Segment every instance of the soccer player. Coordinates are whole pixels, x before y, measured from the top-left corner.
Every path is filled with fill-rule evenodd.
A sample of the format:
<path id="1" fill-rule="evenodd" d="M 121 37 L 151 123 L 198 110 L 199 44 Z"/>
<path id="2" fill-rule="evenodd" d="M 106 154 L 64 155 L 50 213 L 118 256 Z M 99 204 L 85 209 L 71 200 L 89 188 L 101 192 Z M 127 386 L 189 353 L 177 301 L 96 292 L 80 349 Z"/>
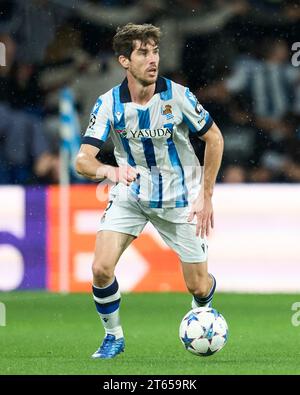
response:
<path id="1" fill-rule="evenodd" d="M 99 97 L 92 111 L 90 121 L 76 163 L 77 172 L 93 180 L 107 179 L 117 184 L 111 189 L 109 203 L 100 222 L 96 240 L 95 256 L 92 267 L 93 275 L 93 297 L 105 331 L 105 337 L 99 349 L 93 354 L 92 358 L 112 358 L 124 351 L 125 343 L 119 312 L 121 296 L 117 280 L 114 274 L 115 267 L 122 253 L 142 231 L 148 221 L 152 223 L 163 239 L 179 256 L 187 289 L 193 295 L 191 307 L 210 306 L 216 286 L 215 278 L 208 273 L 206 237 L 213 226 L 212 194 L 223 151 L 223 139 L 220 131 L 209 114 L 201 105 L 189 89 L 158 75 L 160 29 L 150 24 L 137 25 L 130 23 L 118 30 L 112 42 L 120 64 L 126 72 L 126 77 L 122 83 Z M 99 162 L 96 156 L 109 135 L 112 139 L 118 167 L 113 167 Z M 206 142 L 203 169 L 200 164 L 189 141 L 189 130 Z"/>

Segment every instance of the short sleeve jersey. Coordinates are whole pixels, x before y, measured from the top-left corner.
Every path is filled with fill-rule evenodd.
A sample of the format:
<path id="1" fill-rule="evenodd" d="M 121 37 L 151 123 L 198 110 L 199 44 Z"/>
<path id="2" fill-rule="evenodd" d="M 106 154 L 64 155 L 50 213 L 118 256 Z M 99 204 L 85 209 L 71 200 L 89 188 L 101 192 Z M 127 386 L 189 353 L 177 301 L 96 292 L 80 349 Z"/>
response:
<path id="1" fill-rule="evenodd" d="M 120 84 L 98 98 L 91 113 L 89 124 L 82 142 L 100 148 L 110 134 L 114 145 L 114 154 L 119 165 L 128 164 L 138 169 L 138 177 L 129 187 L 132 194 L 140 201 L 152 208 L 177 207 L 185 207 L 199 192 L 201 181 L 201 167 L 190 142 L 189 133 L 195 133 L 200 136 L 207 132 L 213 123 L 211 116 L 202 106 L 194 95 L 189 89 L 166 78 L 159 77 L 156 83 L 155 93 L 146 105 L 142 105 L 132 102 L 126 79 Z"/>

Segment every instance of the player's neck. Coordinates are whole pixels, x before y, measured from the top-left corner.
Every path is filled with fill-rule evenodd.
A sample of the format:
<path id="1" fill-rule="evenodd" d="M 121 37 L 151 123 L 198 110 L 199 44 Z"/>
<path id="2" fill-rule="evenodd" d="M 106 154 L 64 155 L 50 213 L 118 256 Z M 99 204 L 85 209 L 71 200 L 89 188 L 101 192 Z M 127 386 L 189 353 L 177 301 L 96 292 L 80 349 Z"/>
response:
<path id="1" fill-rule="evenodd" d="M 142 85 L 139 81 L 132 77 L 133 76 L 127 75 L 128 81 L 128 88 L 130 92 L 132 102 L 142 105 L 143 105 L 147 104 L 149 100 L 153 97 L 155 90 L 156 83 L 146 86 Z"/>

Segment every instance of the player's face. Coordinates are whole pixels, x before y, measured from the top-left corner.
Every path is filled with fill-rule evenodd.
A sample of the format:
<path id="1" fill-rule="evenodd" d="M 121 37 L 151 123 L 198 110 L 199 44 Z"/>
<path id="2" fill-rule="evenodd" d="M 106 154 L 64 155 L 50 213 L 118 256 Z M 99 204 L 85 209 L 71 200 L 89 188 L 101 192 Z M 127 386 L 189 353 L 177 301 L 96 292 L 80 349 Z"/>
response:
<path id="1" fill-rule="evenodd" d="M 143 85 L 146 86 L 150 85 L 156 82 L 158 76 L 159 54 L 159 50 L 157 45 L 151 39 L 148 43 L 143 43 L 139 40 L 135 40 L 134 45 L 135 45 L 130 57 L 127 70 L 137 80 Z"/>

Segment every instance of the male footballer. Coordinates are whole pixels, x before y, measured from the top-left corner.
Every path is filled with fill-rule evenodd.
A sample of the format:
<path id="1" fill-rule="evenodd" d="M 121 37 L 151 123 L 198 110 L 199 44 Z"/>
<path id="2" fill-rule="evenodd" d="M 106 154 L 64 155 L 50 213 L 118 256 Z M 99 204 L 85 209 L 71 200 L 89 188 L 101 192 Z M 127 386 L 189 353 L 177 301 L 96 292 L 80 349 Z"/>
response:
<path id="1" fill-rule="evenodd" d="M 213 191 L 223 152 L 223 139 L 220 131 L 208 112 L 203 108 L 189 89 L 159 75 L 159 51 L 160 29 L 150 24 L 137 25 L 130 23 L 118 29 L 113 41 L 113 47 L 119 62 L 126 72 L 124 81 L 99 97 L 92 111 L 89 125 L 86 131 L 76 162 L 77 172 L 90 179 L 97 180 L 109 179 L 115 184 L 111 189 L 109 203 L 99 224 L 93 266 L 93 297 L 105 331 L 105 337 L 99 349 L 93 354 L 92 358 L 113 358 L 124 350 L 125 344 L 119 311 L 121 296 L 117 280 L 114 273 L 120 256 L 150 221 L 170 248 L 177 253 L 181 263 L 184 279 L 188 290 L 192 295 L 192 307 L 210 306 L 216 286 L 216 279 L 208 271 L 206 238 L 214 224 L 212 200 Z M 96 156 L 110 134 L 114 145 L 114 153 L 119 167 L 113 167 L 99 162 Z M 205 142 L 204 163 L 202 167 L 189 141 L 189 133 L 194 133 Z"/>

